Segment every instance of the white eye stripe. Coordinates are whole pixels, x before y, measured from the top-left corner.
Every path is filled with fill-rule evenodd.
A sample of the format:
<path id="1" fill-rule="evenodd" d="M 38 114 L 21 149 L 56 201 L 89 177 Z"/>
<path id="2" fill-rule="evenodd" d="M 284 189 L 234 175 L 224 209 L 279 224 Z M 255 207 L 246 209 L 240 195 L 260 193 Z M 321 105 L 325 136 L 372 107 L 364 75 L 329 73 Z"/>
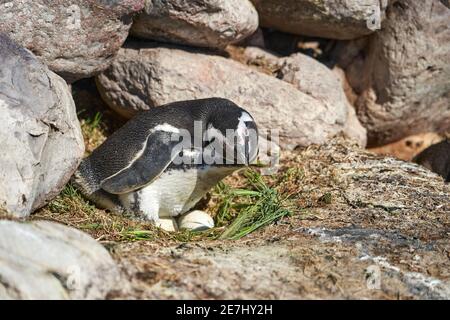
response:
<path id="1" fill-rule="evenodd" d="M 242 112 L 241 116 L 238 118 L 239 122 L 252 122 L 254 121 L 252 117 L 246 112 Z"/>
<path id="2" fill-rule="evenodd" d="M 151 129 L 150 132 L 162 131 L 167 132 L 176 133 L 180 133 L 180 130 L 177 128 L 167 123 L 163 123 L 165 124 L 158 125 Z"/>

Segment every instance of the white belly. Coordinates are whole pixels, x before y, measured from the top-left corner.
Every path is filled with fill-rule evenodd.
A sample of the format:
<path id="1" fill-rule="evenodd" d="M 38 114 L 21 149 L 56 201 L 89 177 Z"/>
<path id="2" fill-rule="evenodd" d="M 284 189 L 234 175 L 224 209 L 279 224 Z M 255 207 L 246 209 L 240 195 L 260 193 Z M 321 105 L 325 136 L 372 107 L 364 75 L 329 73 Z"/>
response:
<path id="1" fill-rule="evenodd" d="M 207 167 L 199 168 L 195 167 L 184 170 L 182 169 L 174 169 L 165 171 L 159 178 L 149 185 L 137 191 L 119 196 L 120 201 L 124 207 L 131 211 L 139 211 L 151 220 L 156 220 L 160 217 L 172 217 L 177 216 L 186 212 L 190 209 L 214 186 L 225 177 L 237 169 L 228 167 Z"/>

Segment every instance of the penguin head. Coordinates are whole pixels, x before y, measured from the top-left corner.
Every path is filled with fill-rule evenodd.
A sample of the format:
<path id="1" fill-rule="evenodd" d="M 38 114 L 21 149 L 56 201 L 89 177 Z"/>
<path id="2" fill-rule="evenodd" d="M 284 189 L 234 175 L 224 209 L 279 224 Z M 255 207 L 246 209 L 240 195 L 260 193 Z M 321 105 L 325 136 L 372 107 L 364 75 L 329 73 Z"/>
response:
<path id="1" fill-rule="evenodd" d="M 208 147 L 214 146 L 219 151 L 219 155 L 223 160 L 223 164 L 238 165 L 248 165 L 254 161 L 258 154 L 258 132 L 256 123 L 250 113 L 228 100 L 228 104 L 219 109 L 209 121 L 206 125 L 204 136 L 204 140 Z"/>

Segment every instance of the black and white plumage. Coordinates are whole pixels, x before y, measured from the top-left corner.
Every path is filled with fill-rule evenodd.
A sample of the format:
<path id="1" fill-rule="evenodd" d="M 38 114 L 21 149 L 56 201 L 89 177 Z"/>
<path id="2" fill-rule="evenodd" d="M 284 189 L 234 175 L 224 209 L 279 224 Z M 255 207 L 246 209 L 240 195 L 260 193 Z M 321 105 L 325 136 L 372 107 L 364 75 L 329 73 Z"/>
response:
<path id="1" fill-rule="evenodd" d="M 446 182 L 450 182 L 450 139 L 447 139 L 432 145 L 424 150 L 413 159 L 413 161 L 421 165 L 438 174 L 444 178 Z"/>
<path id="2" fill-rule="evenodd" d="M 217 183 L 232 172 L 248 164 L 256 158 L 258 150 L 257 131 L 256 125 L 250 114 L 229 100 L 218 98 L 176 102 L 139 113 L 113 134 L 88 157 L 83 160 L 74 176 L 73 182 L 82 193 L 101 207 L 122 213 L 127 212 L 144 219 L 156 222 L 161 218 L 175 217 L 187 212 Z M 180 136 L 185 138 L 187 132 L 190 139 L 181 143 Z"/>

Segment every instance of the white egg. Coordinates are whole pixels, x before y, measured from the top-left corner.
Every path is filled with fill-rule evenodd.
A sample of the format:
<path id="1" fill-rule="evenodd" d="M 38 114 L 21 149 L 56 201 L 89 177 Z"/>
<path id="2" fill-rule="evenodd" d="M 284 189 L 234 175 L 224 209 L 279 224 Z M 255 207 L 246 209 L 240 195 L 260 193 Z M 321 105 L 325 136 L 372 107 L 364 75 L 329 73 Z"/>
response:
<path id="1" fill-rule="evenodd" d="M 160 218 L 156 223 L 155 222 L 156 226 L 166 231 L 173 232 L 177 231 L 178 229 L 177 223 L 175 219 L 173 218 Z"/>
<path id="2" fill-rule="evenodd" d="M 214 227 L 214 222 L 211 216 L 207 213 L 200 210 L 196 210 L 183 215 L 178 219 L 178 224 L 180 229 L 188 229 L 194 231 L 201 231 L 209 229 Z"/>

